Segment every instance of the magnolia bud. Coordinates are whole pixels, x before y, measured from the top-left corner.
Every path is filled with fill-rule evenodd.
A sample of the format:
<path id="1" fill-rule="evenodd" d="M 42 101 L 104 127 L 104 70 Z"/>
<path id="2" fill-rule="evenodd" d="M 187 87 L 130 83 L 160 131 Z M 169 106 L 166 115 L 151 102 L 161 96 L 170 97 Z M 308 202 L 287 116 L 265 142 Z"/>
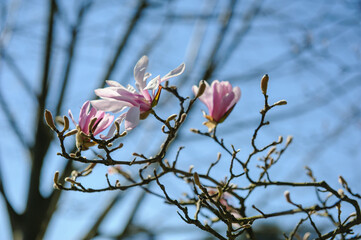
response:
<path id="1" fill-rule="evenodd" d="M 198 92 L 197 93 L 196 98 L 199 98 L 204 92 L 206 88 L 206 82 L 203 80 L 201 80 L 199 84 Z"/>
<path id="2" fill-rule="evenodd" d="M 262 77 L 261 82 L 261 89 L 263 94 L 266 95 L 267 93 L 268 82 L 269 78 L 268 74 L 266 74 Z"/>
<path id="3" fill-rule="evenodd" d="M 279 101 L 275 103 L 274 102 L 274 106 L 285 105 L 287 104 L 287 101 L 285 100 L 281 100 Z"/>
<path id="4" fill-rule="evenodd" d="M 302 240 L 308 240 L 311 235 L 311 233 L 310 232 L 306 232 L 303 237 Z"/>
<path id="5" fill-rule="evenodd" d="M 290 193 L 288 190 L 284 192 L 284 195 L 286 199 L 286 201 L 292 204 L 292 202 L 290 197 Z"/>
<path id="6" fill-rule="evenodd" d="M 343 189 L 338 189 L 338 191 L 337 191 L 341 198 L 343 198 L 345 196 L 344 191 Z"/>
<path id="7" fill-rule="evenodd" d="M 60 171 L 56 171 L 54 175 L 53 181 L 56 186 L 58 184 L 59 172 Z"/>
<path id="8" fill-rule="evenodd" d="M 193 176 L 194 182 L 197 186 L 201 188 L 202 186 L 200 182 L 200 180 L 197 172 L 194 172 Z"/>
<path id="9" fill-rule="evenodd" d="M 272 147 L 269 151 L 267 155 L 269 156 L 276 151 L 276 147 Z"/>
<path id="10" fill-rule="evenodd" d="M 181 115 L 180 122 L 183 123 L 187 116 L 187 115 L 188 114 L 184 113 Z"/>
<path id="11" fill-rule="evenodd" d="M 173 120 L 177 117 L 177 114 L 173 114 L 167 118 L 166 122 L 169 122 Z"/>
<path id="12" fill-rule="evenodd" d="M 65 134 L 64 137 L 67 137 L 75 134 L 79 132 L 78 131 L 77 129 L 74 129 L 70 131 Z"/>
<path id="13" fill-rule="evenodd" d="M 97 118 L 93 117 L 95 118 L 92 118 L 88 126 L 88 129 L 89 133 L 93 133 L 93 129 L 95 122 L 96 124 Z"/>
<path id="14" fill-rule="evenodd" d="M 199 133 L 200 131 L 198 129 L 190 128 L 190 131 L 194 133 Z"/>
<path id="15" fill-rule="evenodd" d="M 120 130 L 120 126 L 119 122 L 115 121 L 114 123 L 116 130 L 116 131 L 118 135 Z"/>
<path id="16" fill-rule="evenodd" d="M 47 124 L 51 129 L 55 131 L 57 130 L 55 125 L 53 119 L 51 112 L 47 110 L 45 110 L 44 116 Z"/>
<path id="17" fill-rule="evenodd" d="M 65 116 L 63 116 L 64 127 L 62 131 L 63 132 L 67 131 L 69 128 L 69 119 Z"/>
<path id="18" fill-rule="evenodd" d="M 294 136 L 288 136 L 286 140 L 286 145 L 288 145 L 292 143 L 293 137 Z"/>

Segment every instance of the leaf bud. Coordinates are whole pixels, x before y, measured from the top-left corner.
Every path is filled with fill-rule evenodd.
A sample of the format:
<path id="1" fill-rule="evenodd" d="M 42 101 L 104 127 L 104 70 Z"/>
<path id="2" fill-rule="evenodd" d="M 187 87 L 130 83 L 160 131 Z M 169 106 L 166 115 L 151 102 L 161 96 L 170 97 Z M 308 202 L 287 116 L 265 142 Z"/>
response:
<path id="1" fill-rule="evenodd" d="M 262 77 L 261 82 L 261 89 L 263 94 L 266 95 L 267 93 L 268 84 L 269 78 L 268 74 L 266 74 Z"/>
<path id="2" fill-rule="evenodd" d="M 93 128 L 97 120 L 98 119 L 94 117 L 94 118 L 91 119 L 89 125 L 88 124 L 88 129 L 89 133 L 93 133 Z"/>
<path id="3" fill-rule="evenodd" d="M 275 106 L 286 105 L 287 103 L 287 101 L 285 100 L 281 100 L 273 104 Z"/>
<path id="4" fill-rule="evenodd" d="M 284 192 L 284 195 L 286 199 L 286 201 L 292 204 L 294 203 L 292 202 L 290 196 L 290 192 L 288 190 Z"/>
<path id="5" fill-rule="evenodd" d="M 201 188 L 202 186 L 200 182 L 199 176 L 197 172 L 194 172 L 193 176 L 194 182 L 197 186 Z"/>
<path id="6" fill-rule="evenodd" d="M 343 189 L 338 189 L 338 191 L 337 191 L 341 198 L 343 198 L 345 196 L 344 191 Z"/>
<path id="7" fill-rule="evenodd" d="M 294 136 L 288 136 L 286 140 L 286 146 L 287 146 L 292 143 L 293 137 Z"/>
<path id="8" fill-rule="evenodd" d="M 173 114 L 167 118 L 166 122 L 169 122 L 173 120 L 177 117 L 177 114 Z"/>
<path id="9" fill-rule="evenodd" d="M 190 128 L 190 131 L 194 133 L 199 133 L 200 131 L 198 129 Z"/>
<path id="10" fill-rule="evenodd" d="M 67 131 L 69 128 L 69 118 L 68 120 L 67 116 L 63 116 L 64 127 L 62 131 L 63 132 Z"/>
<path id="11" fill-rule="evenodd" d="M 46 109 L 44 115 L 47 125 L 54 131 L 56 131 L 57 130 L 55 125 L 53 119 L 51 112 L 47 110 Z"/>
<path id="12" fill-rule="evenodd" d="M 180 121 L 182 124 L 184 122 L 187 116 L 186 112 L 185 114 L 184 112 L 181 116 Z"/>
<path id="13" fill-rule="evenodd" d="M 198 92 L 197 93 L 196 98 L 199 98 L 204 92 L 206 88 L 206 85 L 205 80 L 201 80 L 199 84 Z"/>

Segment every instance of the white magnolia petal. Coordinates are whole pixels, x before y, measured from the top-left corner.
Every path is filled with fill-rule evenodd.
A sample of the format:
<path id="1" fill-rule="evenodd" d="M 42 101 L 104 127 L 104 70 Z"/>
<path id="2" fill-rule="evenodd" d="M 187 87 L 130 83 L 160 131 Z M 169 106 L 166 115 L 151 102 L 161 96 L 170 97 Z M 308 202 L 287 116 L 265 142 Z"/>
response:
<path id="1" fill-rule="evenodd" d="M 136 93 L 137 92 L 135 88 L 129 84 L 127 86 L 127 90 L 128 90 L 133 93 Z"/>
<path id="2" fill-rule="evenodd" d="M 118 82 L 111 80 L 106 80 L 106 83 L 111 87 L 120 87 L 124 88 L 124 86 L 123 86 Z"/>
<path id="3" fill-rule="evenodd" d="M 101 133 L 100 138 L 104 139 L 108 139 L 112 137 L 114 134 L 116 130 L 115 124 L 112 124 L 111 128 L 109 130 L 107 135 L 102 135 Z M 118 122 L 120 126 L 125 117 L 126 113 L 124 113 L 122 114 L 114 120 L 116 121 L 114 122 Z"/>
<path id="4" fill-rule="evenodd" d="M 128 131 L 129 131 L 135 128 L 138 124 L 139 123 L 140 111 L 139 107 L 131 107 L 126 114 L 125 120 L 124 125 L 125 123 L 125 130 Z"/>
<path id="5" fill-rule="evenodd" d="M 151 90 L 158 89 L 160 82 L 160 77 L 158 74 L 158 76 L 151 80 L 144 89 L 145 90 Z"/>
<path id="6" fill-rule="evenodd" d="M 68 114 L 75 126 L 76 128 L 77 124 L 73 117 L 71 110 L 69 108 Z"/>
<path id="7" fill-rule="evenodd" d="M 131 107 L 133 106 L 131 103 L 117 100 L 111 99 L 100 99 L 98 100 L 92 100 L 91 103 L 93 107 L 99 110 L 105 111 L 108 112 L 112 112 L 114 113 L 119 112 L 123 110 L 127 107 Z"/>
<path id="8" fill-rule="evenodd" d="M 146 69 L 148 65 L 148 58 L 147 56 L 143 56 L 137 63 L 134 69 L 134 76 L 136 83 L 137 88 L 141 91 L 142 90 L 144 89 L 145 85 L 145 83 L 144 78 Z"/>
<path id="9" fill-rule="evenodd" d="M 163 77 L 162 76 L 161 82 L 165 81 L 173 77 L 175 77 L 183 73 L 185 68 L 185 64 L 183 63 L 176 68 L 171 71 Z"/>

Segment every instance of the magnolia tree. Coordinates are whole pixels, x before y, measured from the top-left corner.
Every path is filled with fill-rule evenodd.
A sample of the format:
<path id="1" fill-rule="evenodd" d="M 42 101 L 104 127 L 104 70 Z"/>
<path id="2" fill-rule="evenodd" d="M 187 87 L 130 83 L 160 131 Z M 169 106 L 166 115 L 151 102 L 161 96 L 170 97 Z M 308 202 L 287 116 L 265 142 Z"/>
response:
<path id="1" fill-rule="evenodd" d="M 163 199 L 165 203 L 172 205 L 176 208 L 181 219 L 211 234 L 218 239 L 235 239 L 243 234 L 249 239 L 256 239 L 252 226 L 257 221 L 266 219 L 270 221 L 286 216 L 294 215 L 299 217 L 298 223 L 290 233 L 284 234 L 284 239 L 308 239 L 314 235 L 318 239 L 360 239 L 361 237 L 353 232 L 353 227 L 361 223 L 361 214 L 358 202 L 361 196 L 353 192 L 343 177 L 339 176 L 340 189 L 334 189 L 324 181 L 316 181 L 311 169 L 307 168 L 307 173 L 310 178 L 310 182 L 290 182 L 273 180 L 269 170 L 276 165 L 293 140 L 290 136 L 284 141 L 283 137 L 263 146 L 256 145 L 256 139 L 261 129 L 270 123 L 266 120 L 267 113 L 274 108 L 288 103 L 284 99 L 273 104 L 269 104 L 267 89 L 269 77 L 265 75 L 261 80 L 260 88 L 264 98 L 264 107 L 260 111 L 260 120 L 250 141 L 253 150 L 245 159 L 239 157 L 239 150 L 232 145 L 227 146 L 217 132 L 217 126 L 226 120 L 241 97 L 241 91 L 238 86 L 234 87 L 228 82 L 215 80 L 210 84 L 202 80 L 199 85 L 192 88 L 194 96 L 180 96 L 176 86 L 169 85 L 168 80 L 183 73 L 185 67 L 183 63 L 163 77 L 158 76 L 146 83 L 151 74 L 146 72 L 148 58 L 144 55 L 138 62 L 134 69 L 135 87 L 129 85 L 125 87 L 115 81 L 107 81 L 108 87 L 95 90 L 95 94 L 101 99 L 84 102 L 77 120 L 69 109 L 69 116 L 74 124 L 74 129 L 70 129 L 69 118 L 65 116 L 56 122 L 63 125 L 61 129 L 56 125 L 50 112 L 45 110 L 45 119 L 50 128 L 57 134 L 61 151 L 57 154 L 69 160 L 86 164 L 81 171 L 75 170 L 65 180 L 68 184 L 60 184 L 58 171 L 54 175 L 54 188 L 61 190 L 82 192 L 125 191 L 131 188 L 141 188 L 148 193 Z M 188 169 L 183 169 L 177 165 L 182 147 L 178 149 L 175 159 L 166 159 L 167 151 L 183 125 L 195 103 L 198 99 L 206 105 L 208 112 L 204 112 L 206 130 L 190 129 L 195 134 L 201 135 L 218 144 L 219 147 L 228 153 L 227 160 L 229 167 L 221 179 L 211 172 L 221 160 L 221 153 L 217 156 L 216 161 L 210 162 L 206 171 L 202 172 L 192 166 Z M 161 131 L 166 135 L 158 153 L 153 156 L 147 156 L 142 153 L 129 153 L 129 160 L 114 159 L 113 155 L 117 151 L 126 149 L 121 140 L 143 120 L 153 117 L 162 124 Z M 270 212 L 264 212 L 249 201 L 256 189 L 263 189 L 270 186 L 277 187 L 288 186 L 290 190 L 284 192 L 285 203 L 289 204 L 289 209 Z M 97 164 L 109 166 L 110 173 L 119 175 L 119 180 L 111 181 L 106 172 L 103 180 L 108 185 L 102 189 L 84 185 L 80 179 L 89 175 Z M 155 110 L 162 91 L 167 91 L 179 102 L 178 113 L 163 119 Z M 191 189 L 191 193 L 184 196 L 172 196 L 168 191 L 170 187 L 169 180 L 163 180 L 166 174 L 180 180 Z M 309 194 L 316 193 L 318 202 L 310 205 L 303 199 L 296 200 L 291 197 L 293 188 L 304 188 L 313 190 Z M 65 142 L 75 135 L 76 151 L 72 152 L 67 148 Z M 301 236 L 299 231 L 300 225 L 308 225 L 313 230 Z M 132 166 L 137 168 L 136 174 L 129 174 L 121 166 Z M 318 218 L 328 220 L 329 224 L 328 228 L 320 227 Z M 83 155 L 84 151 L 94 151 L 96 157 L 89 159 Z M 154 191 L 146 187 L 154 181 L 160 188 Z M 250 215 L 246 210 L 251 208 L 258 214 Z M 258 161 L 256 169 L 251 163 Z M 110 113 L 120 113 L 116 118 Z M 110 127 L 107 134 L 102 133 Z M 350 205 L 344 210 L 343 205 Z M 127 180 L 121 182 L 120 178 Z M 257 160 L 256 155 L 261 157 Z"/>

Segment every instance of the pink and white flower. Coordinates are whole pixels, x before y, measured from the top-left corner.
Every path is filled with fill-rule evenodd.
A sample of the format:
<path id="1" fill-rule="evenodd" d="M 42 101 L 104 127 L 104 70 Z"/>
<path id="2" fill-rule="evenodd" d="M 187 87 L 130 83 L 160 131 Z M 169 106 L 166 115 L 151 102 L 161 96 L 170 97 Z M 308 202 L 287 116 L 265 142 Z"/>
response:
<path id="1" fill-rule="evenodd" d="M 146 73 L 146 69 L 148 65 L 148 56 L 143 56 L 137 63 L 134 69 L 135 84 L 137 89 L 130 85 L 126 87 L 115 81 L 109 80 L 105 82 L 110 86 L 108 88 L 95 89 L 95 94 L 102 99 L 91 101 L 91 104 L 96 108 L 104 111 L 119 112 L 128 107 L 130 109 L 125 113 L 121 114 L 116 120 L 120 123 L 124 118 L 125 122 L 125 129 L 128 131 L 136 127 L 141 119 L 145 119 L 149 114 L 154 106 L 156 106 L 158 102 L 161 90 L 161 83 L 173 77 L 180 75 L 184 70 L 185 66 L 183 63 L 175 69 L 171 71 L 163 77 L 158 76 L 154 78 L 147 84 L 146 81 L 151 75 L 150 73 Z"/>
<path id="2" fill-rule="evenodd" d="M 212 82 L 211 86 L 205 81 L 206 87 L 204 93 L 198 98 L 207 106 L 209 114 L 204 114 L 208 121 L 204 123 L 209 129 L 211 132 L 218 123 L 222 123 L 228 116 L 233 109 L 236 104 L 239 100 L 241 96 L 241 89 L 237 86 L 232 89 L 232 85 L 228 81 L 224 81 L 220 82 L 216 80 Z M 193 86 L 192 90 L 196 96 L 199 89 L 197 86 Z"/>
<path id="3" fill-rule="evenodd" d="M 83 135 L 89 135 L 89 125 L 92 119 L 96 118 L 97 119 L 94 124 L 92 128 L 93 135 L 95 136 L 102 132 L 111 125 L 115 117 L 102 111 L 99 111 L 94 108 L 90 108 L 90 101 L 86 101 L 83 105 L 80 111 L 79 116 L 78 123 L 75 121 L 71 111 L 68 112 L 69 116 L 76 127 L 78 131 L 76 139 L 78 148 L 82 147 L 82 150 L 87 150 L 91 146 L 95 145 L 95 143 L 91 142 L 89 138 Z M 82 131 L 85 134 L 81 134 Z"/>

